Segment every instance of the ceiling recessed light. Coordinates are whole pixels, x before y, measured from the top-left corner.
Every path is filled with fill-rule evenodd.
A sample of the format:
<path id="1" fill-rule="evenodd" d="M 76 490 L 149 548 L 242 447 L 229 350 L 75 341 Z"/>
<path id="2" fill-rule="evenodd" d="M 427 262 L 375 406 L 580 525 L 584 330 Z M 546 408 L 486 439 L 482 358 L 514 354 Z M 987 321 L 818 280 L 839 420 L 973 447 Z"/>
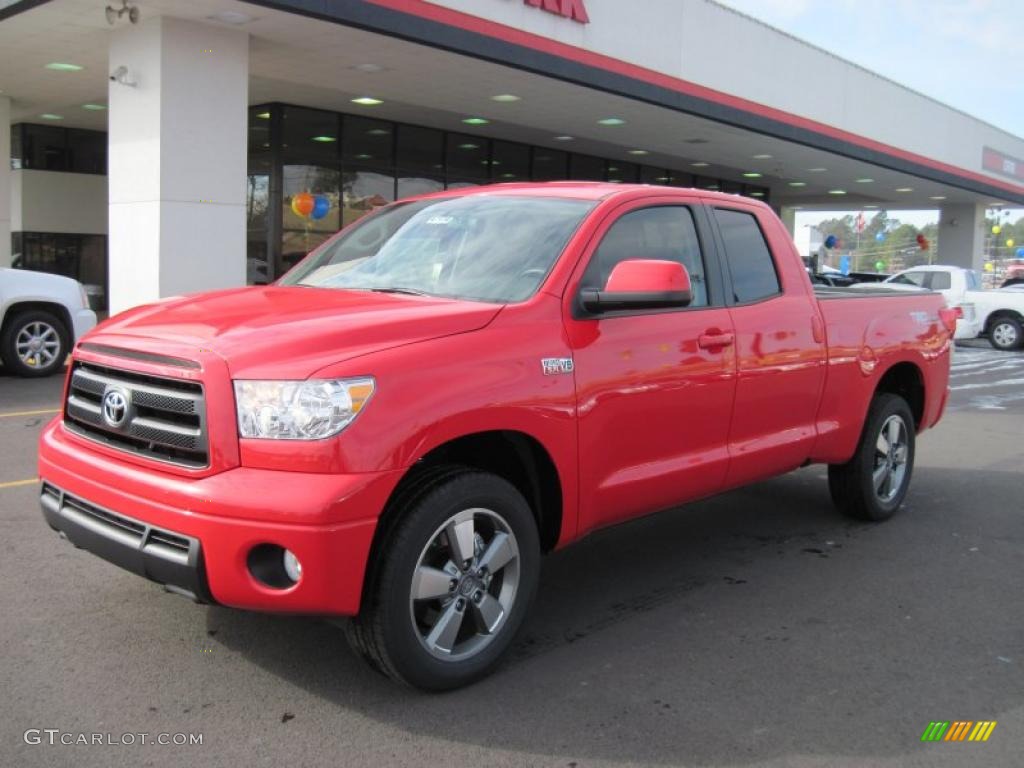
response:
<path id="1" fill-rule="evenodd" d="M 40 118 L 48 120 L 62 120 L 63 116 L 51 113 L 43 113 L 39 115 Z"/>
<path id="2" fill-rule="evenodd" d="M 523 100 L 519 96 L 512 94 L 497 94 L 499 95 L 492 96 L 490 100 L 500 103 L 512 103 L 517 102 Z"/>
<path id="3" fill-rule="evenodd" d="M 365 73 L 377 73 L 385 70 L 385 67 L 372 63 L 361 63 L 350 68 Z"/>
<path id="4" fill-rule="evenodd" d="M 267 112 L 262 112 L 257 114 L 256 117 L 260 119 L 269 119 L 271 115 L 269 111 L 265 111 Z"/>
<path id="5" fill-rule="evenodd" d="M 755 197 L 764 197 L 765 193 L 760 191 L 756 191 L 754 192 L 749 192 L 750 196 Z"/>
<path id="6" fill-rule="evenodd" d="M 356 104 L 366 106 L 374 106 L 378 105 L 383 104 L 383 101 L 372 97 L 365 96 L 363 97 L 353 98 L 351 101 Z"/>
<path id="7" fill-rule="evenodd" d="M 575 140 L 573 136 L 565 135 L 562 135 L 553 137 L 555 141 L 566 142 Z"/>
<path id="8" fill-rule="evenodd" d="M 900 187 L 902 188 L 897 188 L 896 187 L 895 192 L 900 193 L 908 193 L 913 191 L 913 188 L 905 187 Z"/>
<path id="9" fill-rule="evenodd" d="M 236 25 L 242 25 L 248 23 L 254 18 L 240 11 L 227 10 L 205 17 L 210 20 L 219 21 L 229 24 Z"/>
<path id="10" fill-rule="evenodd" d="M 800 181 L 792 181 L 788 182 L 788 186 L 796 188 L 803 187 L 807 186 L 806 182 Z"/>
<path id="11" fill-rule="evenodd" d="M 826 168 L 822 167 L 814 167 L 816 168 L 811 168 L 808 169 L 807 168 L 808 172 L 817 173 L 826 172 L 827 170 Z"/>
<path id="12" fill-rule="evenodd" d="M 746 178 L 761 178 L 762 174 L 757 172 L 745 172 L 741 175 Z"/>
<path id="13" fill-rule="evenodd" d="M 619 126 L 623 125 L 627 122 L 620 118 L 612 117 L 604 118 L 597 121 L 598 124 L 604 126 Z"/>
<path id="14" fill-rule="evenodd" d="M 947 196 L 941 195 L 937 195 L 935 196 L 931 196 L 930 199 L 934 201 L 938 201 L 945 200 Z"/>
<path id="15" fill-rule="evenodd" d="M 862 184 L 869 183 L 873 183 L 875 179 L 869 178 L 859 178 L 855 180 L 857 184 L 858 183 Z"/>
<path id="16" fill-rule="evenodd" d="M 718 191 L 720 187 L 716 184 L 714 185 L 710 185 L 704 188 L 711 191 Z"/>
<path id="17" fill-rule="evenodd" d="M 491 122 L 487 119 L 479 117 L 469 117 L 462 120 L 464 124 L 479 126 L 486 125 Z"/>
<path id="18" fill-rule="evenodd" d="M 373 155 L 364 153 L 354 155 L 354 159 L 361 160 L 368 160 L 373 159 Z"/>
<path id="19" fill-rule="evenodd" d="M 464 150 L 474 150 L 479 149 L 479 145 L 471 143 L 458 144 L 458 148 Z"/>
<path id="20" fill-rule="evenodd" d="M 84 67 L 76 64 L 61 62 L 51 62 L 45 65 L 45 68 L 56 71 L 62 71 L 66 72 L 81 71 Z"/>
<path id="21" fill-rule="evenodd" d="M 628 150 L 628 154 L 636 156 L 645 156 L 650 154 L 649 151 L 641 149 Z"/>
<path id="22" fill-rule="evenodd" d="M 106 109 L 106 105 L 94 103 L 81 104 L 81 108 L 90 111 L 102 111 Z"/>
<path id="23" fill-rule="evenodd" d="M 670 177 L 666 176 L 660 176 L 655 178 L 655 180 L 659 182 L 667 182 L 671 180 Z"/>
<path id="24" fill-rule="evenodd" d="M 845 190 L 841 189 L 831 189 L 833 190 L 828 190 L 828 194 L 833 195 L 844 195 L 848 193 Z"/>
<path id="25" fill-rule="evenodd" d="M 614 166 L 608 168 L 608 172 L 610 173 L 614 173 L 619 171 L 619 168 Z"/>
<path id="26" fill-rule="evenodd" d="M 708 162 L 699 161 L 697 162 L 690 163 L 691 167 L 707 167 L 710 165 Z"/>
<path id="27" fill-rule="evenodd" d="M 517 174 L 508 172 L 506 173 L 501 174 L 501 178 L 506 179 L 512 179 L 516 178 Z"/>
<path id="28" fill-rule="evenodd" d="M 380 128 L 375 128 L 367 131 L 366 134 L 370 136 L 385 136 L 390 135 L 390 131 L 388 129 Z"/>
<path id="29" fill-rule="evenodd" d="M 767 159 L 772 159 L 773 156 L 770 154 L 757 154 L 751 157 L 754 159 L 762 160 Z"/>
<path id="30" fill-rule="evenodd" d="M 320 135 L 318 136 L 314 136 L 311 140 L 316 142 L 327 143 L 335 142 L 337 140 L 336 137 L 324 135 Z"/>

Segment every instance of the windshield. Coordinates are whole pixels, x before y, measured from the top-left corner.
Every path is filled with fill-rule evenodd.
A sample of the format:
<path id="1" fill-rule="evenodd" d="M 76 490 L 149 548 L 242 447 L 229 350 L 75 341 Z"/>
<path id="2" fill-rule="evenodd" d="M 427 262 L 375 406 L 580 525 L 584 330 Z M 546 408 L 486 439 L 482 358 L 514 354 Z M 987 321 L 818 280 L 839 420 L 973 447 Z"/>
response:
<path id="1" fill-rule="evenodd" d="M 570 199 L 472 195 L 466 197 L 424 200 L 395 205 L 358 223 L 318 253 L 300 263 L 281 280 L 281 284 L 326 288 L 404 292 L 441 297 L 504 303 L 523 301 L 536 291 L 594 202 Z"/>

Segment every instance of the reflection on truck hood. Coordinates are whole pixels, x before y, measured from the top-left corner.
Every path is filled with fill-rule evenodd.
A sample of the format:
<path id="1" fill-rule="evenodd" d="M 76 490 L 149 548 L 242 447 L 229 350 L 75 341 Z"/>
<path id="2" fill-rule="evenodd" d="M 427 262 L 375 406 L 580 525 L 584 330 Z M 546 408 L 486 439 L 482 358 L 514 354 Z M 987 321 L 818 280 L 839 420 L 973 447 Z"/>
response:
<path id="1" fill-rule="evenodd" d="M 111 318 L 98 329 L 95 341 L 158 352 L 161 341 L 212 351 L 226 360 L 234 378 L 304 378 L 330 364 L 401 345 L 472 331 L 487 325 L 501 309 L 501 305 L 406 295 L 297 287 L 266 286 L 230 290 L 173 299 L 136 308 Z"/>

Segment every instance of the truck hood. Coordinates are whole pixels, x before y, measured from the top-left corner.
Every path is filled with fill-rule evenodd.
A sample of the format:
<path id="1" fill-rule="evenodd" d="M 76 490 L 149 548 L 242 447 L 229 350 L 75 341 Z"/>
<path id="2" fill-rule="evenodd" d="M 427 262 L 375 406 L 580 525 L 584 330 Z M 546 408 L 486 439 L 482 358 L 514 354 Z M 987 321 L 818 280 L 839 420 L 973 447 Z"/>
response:
<path id="1" fill-rule="evenodd" d="M 304 379 L 325 366 L 398 346 L 476 330 L 488 324 L 501 309 L 500 305 L 419 296 L 299 287 L 262 286 L 169 299 L 123 312 L 100 325 L 88 340 L 150 352 L 180 354 L 183 348 L 215 353 L 226 361 L 232 376 L 237 378 Z"/>

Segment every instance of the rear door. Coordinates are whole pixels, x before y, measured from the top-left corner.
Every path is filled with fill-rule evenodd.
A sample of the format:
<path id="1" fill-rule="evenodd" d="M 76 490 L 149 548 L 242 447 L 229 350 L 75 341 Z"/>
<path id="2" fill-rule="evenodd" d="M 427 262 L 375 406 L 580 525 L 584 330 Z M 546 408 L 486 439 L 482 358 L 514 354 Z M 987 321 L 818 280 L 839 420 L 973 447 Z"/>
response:
<path id="1" fill-rule="evenodd" d="M 787 471 L 799 466 L 809 454 L 816 435 L 816 416 L 825 376 L 825 345 L 821 319 L 804 270 L 781 223 L 765 210 L 741 202 L 709 205 L 723 254 L 723 274 L 732 324 L 735 330 L 738 371 L 736 394 L 729 439 L 731 459 L 726 484 L 730 488 Z"/>
<path id="2" fill-rule="evenodd" d="M 686 205 L 674 196 L 625 204 L 607 216 L 580 261 L 566 297 L 566 327 L 573 353 L 578 396 L 581 515 L 581 532 L 718 491 L 722 487 L 728 463 L 727 439 L 735 385 L 735 354 L 731 327 L 706 214 L 700 204 Z M 676 260 L 684 264 L 691 276 L 695 300 L 685 309 L 649 310 L 588 315 L 578 302 L 579 291 L 588 288 L 603 289 L 612 270 L 621 260 L 633 258 Z"/>

